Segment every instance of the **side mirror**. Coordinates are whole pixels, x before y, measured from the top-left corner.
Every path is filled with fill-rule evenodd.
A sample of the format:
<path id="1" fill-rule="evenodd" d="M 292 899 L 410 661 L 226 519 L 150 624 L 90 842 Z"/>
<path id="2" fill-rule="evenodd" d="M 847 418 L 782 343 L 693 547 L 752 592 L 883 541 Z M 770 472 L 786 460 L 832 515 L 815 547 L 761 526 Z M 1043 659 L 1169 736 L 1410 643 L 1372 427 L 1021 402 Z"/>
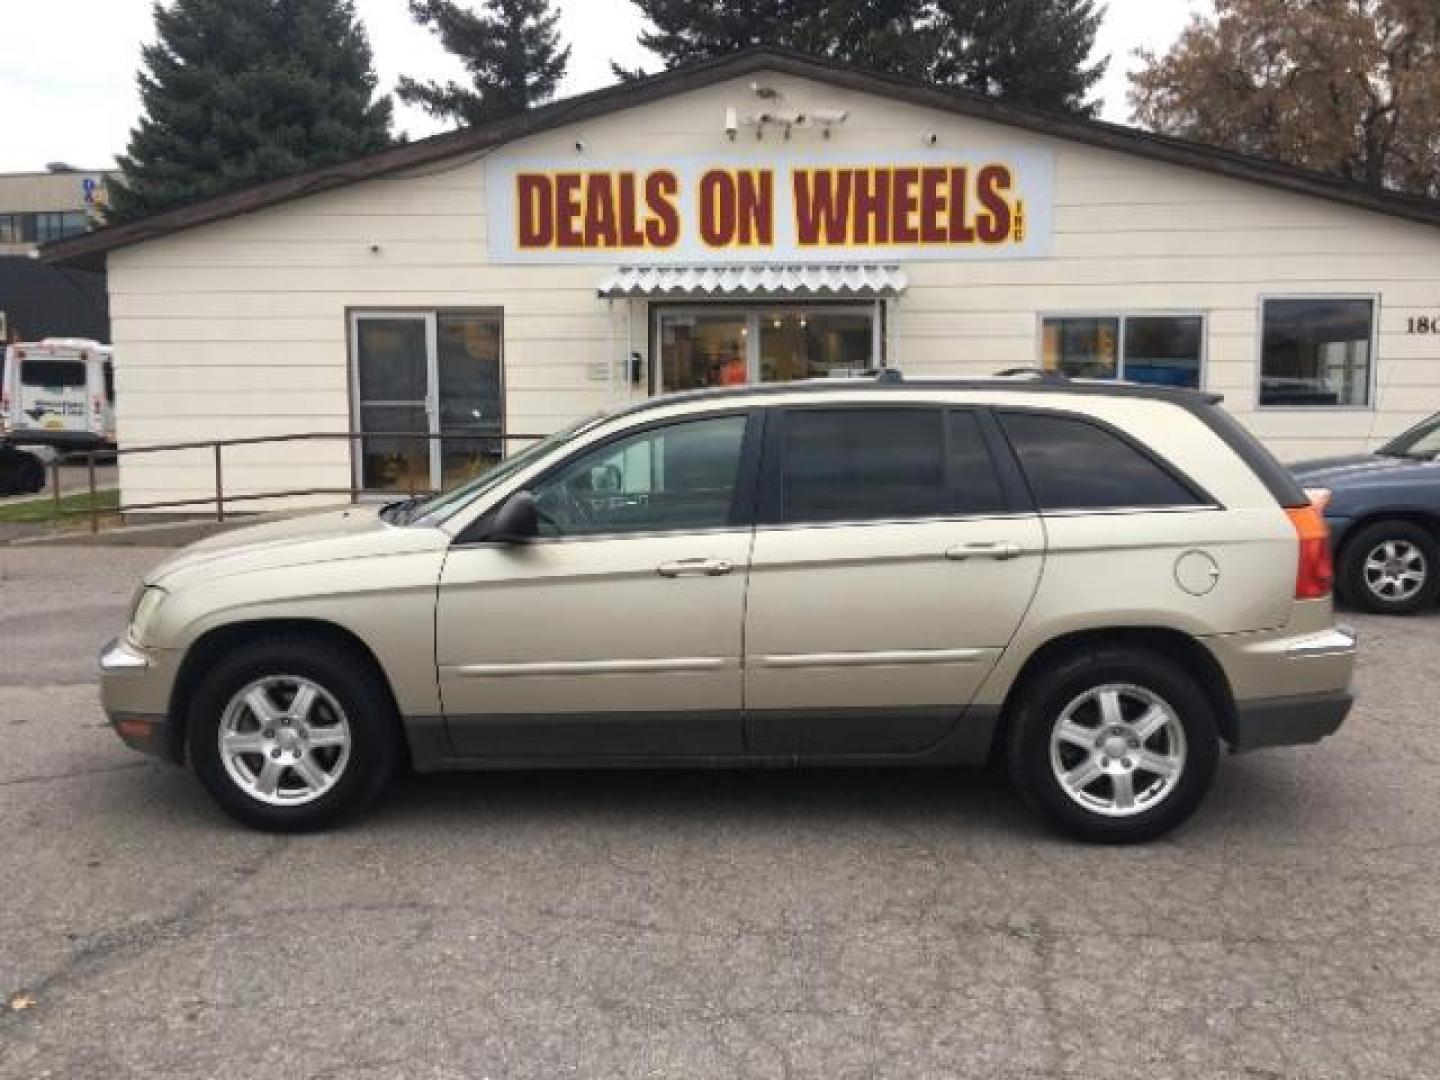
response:
<path id="1" fill-rule="evenodd" d="M 495 514 L 487 531 L 486 539 L 495 542 L 517 544 L 529 542 L 539 536 L 539 515 L 534 496 L 529 491 L 520 490 L 511 495 Z"/>

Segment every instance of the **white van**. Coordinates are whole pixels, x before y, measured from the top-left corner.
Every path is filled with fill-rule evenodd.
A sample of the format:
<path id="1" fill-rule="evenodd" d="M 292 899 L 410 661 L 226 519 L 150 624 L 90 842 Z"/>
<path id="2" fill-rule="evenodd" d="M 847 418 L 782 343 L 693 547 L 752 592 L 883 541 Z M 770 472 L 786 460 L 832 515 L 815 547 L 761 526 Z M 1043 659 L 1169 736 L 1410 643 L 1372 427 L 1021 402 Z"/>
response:
<path id="1" fill-rule="evenodd" d="M 69 449 L 111 448 L 115 445 L 113 360 L 111 347 L 86 339 L 48 338 L 36 343 L 14 343 L 7 347 L 0 387 L 0 430 L 17 444 L 43 444 Z"/>

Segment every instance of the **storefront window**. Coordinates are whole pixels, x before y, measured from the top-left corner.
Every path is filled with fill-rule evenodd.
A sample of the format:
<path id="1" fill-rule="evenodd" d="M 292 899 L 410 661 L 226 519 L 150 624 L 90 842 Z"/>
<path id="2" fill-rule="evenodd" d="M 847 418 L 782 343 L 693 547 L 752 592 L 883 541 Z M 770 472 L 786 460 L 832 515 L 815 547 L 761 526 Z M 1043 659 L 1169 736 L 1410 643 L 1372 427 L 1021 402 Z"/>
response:
<path id="1" fill-rule="evenodd" d="M 660 331 L 663 388 L 667 391 L 680 391 L 712 386 L 739 385 L 748 381 L 748 320 L 744 314 L 698 314 L 666 313 L 661 316 Z"/>
<path id="2" fill-rule="evenodd" d="M 870 367 L 873 322 L 869 312 L 782 309 L 763 313 L 760 318 L 760 379 L 767 382 L 826 377 L 865 371 Z"/>
<path id="3" fill-rule="evenodd" d="M 1262 302 L 1263 326 L 1260 379 L 1260 405 L 1276 407 L 1363 407 L 1368 405 L 1375 301 L 1368 299 L 1285 298 Z"/>
<path id="4" fill-rule="evenodd" d="M 1172 386 L 1199 387 L 1205 327 L 1202 315 L 1117 315 L 1048 317 L 1042 321 L 1042 362 L 1045 370 L 1056 371 L 1075 378 L 1113 379 Z"/>
<path id="5" fill-rule="evenodd" d="M 862 307 L 778 305 L 770 308 L 662 309 L 657 313 L 660 389 L 667 392 L 707 387 L 818 378 L 866 372 L 875 366 L 877 316 L 873 306 Z"/>

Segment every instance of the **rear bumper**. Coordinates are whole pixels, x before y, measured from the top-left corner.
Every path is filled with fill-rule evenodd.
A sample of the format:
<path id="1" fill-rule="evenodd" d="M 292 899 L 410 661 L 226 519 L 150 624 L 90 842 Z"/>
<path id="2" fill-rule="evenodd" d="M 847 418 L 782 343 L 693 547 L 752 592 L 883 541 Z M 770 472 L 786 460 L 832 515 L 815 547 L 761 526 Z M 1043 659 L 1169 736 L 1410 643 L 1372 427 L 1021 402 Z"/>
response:
<path id="1" fill-rule="evenodd" d="M 1229 679 L 1235 705 L 1232 724 L 1225 725 L 1224 736 L 1235 750 L 1313 743 L 1337 731 L 1354 701 L 1349 690 L 1357 654 L 1357 635 L 1349 627 L 1330 624 L 1330 606 L 1327 600 L 1295 620 L 1300 626 L 1311 625 L 1312 629 L 1249 634 L 1206 639 Z M 1314 626 L 1319 619 L 1330 625 Z"/>
<path id="2" fill-rule="evenodd" d="M 1338 730 L 1353 704 L 1353 697 L 1347 690 L 1244 702 L 1238 704 L 1232 748 L 1237 751 L 1315 743 Z"/>

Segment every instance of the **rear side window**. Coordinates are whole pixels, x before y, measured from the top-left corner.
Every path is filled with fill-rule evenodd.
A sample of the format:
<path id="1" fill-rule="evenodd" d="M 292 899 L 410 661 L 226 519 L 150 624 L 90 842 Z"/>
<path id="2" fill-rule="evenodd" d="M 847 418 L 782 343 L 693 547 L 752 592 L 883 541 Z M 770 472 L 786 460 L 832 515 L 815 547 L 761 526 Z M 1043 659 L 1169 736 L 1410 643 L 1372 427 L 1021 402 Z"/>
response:
<path id="1" fill-rule="evenodd" d="M 1078 418 L 1022 412 L 1001 413 L 1002 424 L 1020 462 L 1039 509 L 1045 511 L 1161 507 L 1204 505 L 1203 499 L 1159 461 L 1102 426 Z"/>
<path id="2" fill-rule="evenodd" d="M 894 520 L 993 512 L 1007 509 L 988 447 L 974 413 L 903 407 L 887 408 L 794 410 L 786 413 L 783 423 L 783 465 L 781 479 L 781 521 L 795 523 Z"/>
<path id="3" fill-rule="evenodd" d="M 940 409 L 795 410 L 785 415 L 783 436 L 782 519 L 787 522 L 856 521 L 947 515 L 951 507 L 945 468 L 944 414 Z"/>
<path id="4" fill-rule="evenodd" d="M 51 388 L 58 387 L 84 387 L 86 383 L 86 368 L 84 362 L 32 359 L 26 359 L 21 366 L 20 382 L 26 386 Z"/>

